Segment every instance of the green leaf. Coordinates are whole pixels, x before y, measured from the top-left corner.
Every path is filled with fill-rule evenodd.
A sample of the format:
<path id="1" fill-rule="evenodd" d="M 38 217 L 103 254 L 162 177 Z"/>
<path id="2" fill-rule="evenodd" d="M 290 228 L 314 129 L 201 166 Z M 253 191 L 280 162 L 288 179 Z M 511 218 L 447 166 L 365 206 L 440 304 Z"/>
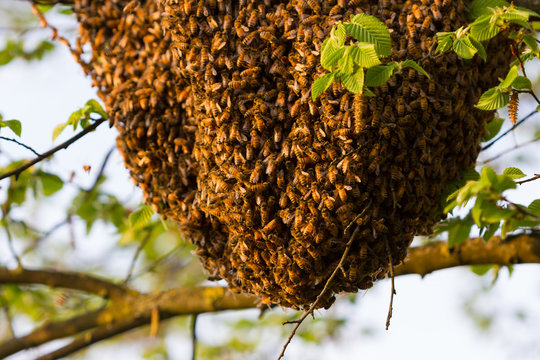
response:
<path id="1" fill-rule="evenodd" d="M 509 71 L 505 79 L 499 84 L 498 88 L 502 90 L 503 92 L 511 87 L 513 82 L 515 81 L 518 76 L 518 70 L 517 66 L 513 66 Z"/>
<path id="2" fill-rule="evenodd" d="M 311 88 L 313 101 L 325 91 L 328 89 L 328 88 L 332 83 L 335 77 L 335 72 L 332 72 L 321 77 L 314 81 Z"/>
<path id="3" fill-rule="evenodd" d="M 501 92 L 498 88 L 492 88 L 483 93 L 478 102 L 478 104 L 474 106 L 482 110 L 495 110 L 504 107 L 508 104 L 509 100 L 509 95 Z"/>
<path id="4" fill-rule="evenodd" d="M 513 167 L 507 167 L 503 172 L 504 175 L 508 176 L 513 179 L 518 179 L 522 178 L 526 176 L 519 168 Z"/>
<path id="5" fill-rule="evenodd" d="M 354 69 L 354 64 L 353 59 L 351 55 L 351 46 L 345 46 L 345 51 L 342 57 L 338 62 L 338 67 L 340 71 L 344 74 L 351 75 Z"/>
<path id="6" fill-rule="evenodd" d="M 380 86 L 388 81 L 388 79 L 392 76 L 394 72 L 395 66 L 387 65 L 379 65 L 368 68 L 365 75 L 365 86 L 374 87 Z"/>
<path id="7" fill-rule="evenodd" d="M 364 86 L 363 93 L 364 96 L 367 97 L 374 97 L 377 95 L 374 93 L 368 88 Z"/>
<path id="8" fill-rule="evenodd" d="M 489 15 L 493 13 L 488 9 L 490 8 L 503 7 L 511 5 L 509 3 L 503 0 L 473 0 L 469 5 L 469 9 L 468 16 L 469 20 L 473 20 L 483 15 Z"/>
<path id="9" fill-rule="evenodd" d="M 342 83 L 346 89 L 356 94 L 360 94 L 363 92 L 364 84 L 364 71 L 362 68 L 358 68 L 356 72 L 351 75 L 342 74 L 341 79 Z"/>
<path id="10" fill-rule="evenodd" d="M 86 106 L 90 107 L 90 112 L 95 113 L 99 115 L 104 119 L 106 120 L 108 119 L 108 115 L 99 102 L 93 99 L 89 99 L 85 105 Z"/>
<path id="11" fill-rule="evenodd" d="M 455 33 L 453 32 L 439 32 L 435 35 L 437 36 L 437 41 L 438 45 L 435 51 L 435 53 L 441 53 L 446 51 L 450 49 L 451 48 L 455 37 Z"/>
<path id="12" fill-rule="evenodd" d="M 463 243 L 468 239 L 472 225 L 467 223 L 462 222 L 458 222 L 448 229 L 448 245 L 451 247 Z"/>
<path id="13" fill-rule="evenodd" d="M 326 39 L 323 43 L 321 51 L 321 64 L 327 71 L 332 71 L 342 57 L 344 53 L 345 49 L 343 46 L 338 46 L 335 42 L 330 39 Z"/>
<path id="14" fill-rule="evenodd" d="M 496 117 L 486 124 L 486 133 L 484 134 L 483 141 L 488 141 L 495 137 L 497 135 L 501 128 L 504 121 L 504 119 L 502 118 Z"/>
<path id="15" fill-rule="evenodd" d="M 77 130 L 76 129 L 81 119 L 84 116 L 83 109 L 78 109 L 78 110 L 72 113 L 68 119 L 67 124 L 68 124 L 73 126 L 73 130 Z"/>
<path id="16" fill-rule="evenodd" d="M 55 140 L 63 131 L 67 126 L 68 125 L 67 123 L 63 123 L 56 126 L 53 131 L 52 140 L 55 141 Z"/>
<path id="17" fill-rule="evenodd" d="M 525 43 L 535 56 L 539 57 L 540 55 L 539 47 L 537 42 L 535 36 L 534 36 L 530 34 L 526 34 L 523 38 L 522 41 Z"/>
<path id="18" fill-rule="evenodd" d="M 474 37 L 478 41 L 483 41 L 491 39 L 495 36 L 500 32 L 500 28 L 496 26 L 495 22 L 491 21 L 493 15 L 488 15 L 480 17 L 470 25 L 470 35 Z"/>
<path id="19" fill-rule="evenodd" d="M 133 229 L 138 229 L 142 228 L 150 223 L 150 219 L 154 213 L 153 207 L 145 205 L 140 208 L 129 215 L 129 221 Z"/>
<path id="20" fill-rule="evenodd" d="M 495 232 L 499 229 L 500 225 L 500 222 L 496 222 L 498 223 L 493 223 L 488 225 L 484 234 L 483 233 L 483 238 L 485 242 L 489 241 L 490 238 L 494 236 Z"/>
<path id="21" fill-rule="evenodd" d="M 480 265 L 471 265 L 470 268 L 472 272 L 479 276 L 482 276 L 489 272 L 493 267 L 493 265 L 489 264 L 484 264 Z"/>
<path id="22" fill-rule="evenodd" d="M 43 193 L 45 196 L 49 196 L 53 194 L 62 189 L 64 183 L 61 178 L 53 174 L 47 173 L 40 170 L 37 174 L 40 180 L 42 185 Z"/>
<path id="23" fill-rule="evenodd" d="M 518 76 L 511 84 L 512 88 L 517 89 L 532 89 L 532 85 L 531 80 L 526 77 L 522 76 Z"/>
<path id="24" fill-rule="evenodd" d="M 374 16 L 368 15 L 362 13 L 356 15 L 351 18 L 351 23 L 344 24 L 345 31 L 359 42 L 363 42 L 373 44 L 379 57 L 384 57 L 391 54 L 391 39 L 389 31 L 386 25 Z"/>
<path id="25" fill-rule="evenodd" d="M 336 41 L 337 46 L 340 47 L 344 45 L 346 33 L 345 29 L 342 23 L 340 23 L 336 25 L 338 26 L 334 26 L 331 31 L 331 36 L 334 36 Z"/>
<path id="26" fill-rule="evenodd" d="M 472 59 L 475 54 L 476 54 L 477 50 L 476 48 L 469 39 L 469 37 L 464 37 L 466 38 L 457 39 L 454 41 L 452 49 L 456 52 L 456 54 L 464 59 Z"/>
<path id="27" fill-rule="evenodd" d="M 528 207 L 528 210 L 538 216 L 540 216 L 540 199 L 535 199 L 537 200 L 532 201 Z"/>
<path id="28" fill-rule="evenodd" d="M 424 75 L 429 79 L 430 79 L 430 77 L 428 73 L 419 65 L 413 60 L 409 59 L 407 59 L 400 63 L 401 68 L 410 67 Z"/>
<path id="29" fill-rule="evenodd" d="M 16 120 L 11 120 L 1 121 L 0 119 L 0 128 L 3 127 L 7 127 L 13 131 L 16 135 L 20 137 L 21 136 L 22 128 L 20 121 Z"/>
<path id="30" fill-rule="evenodd" d="M 381 64 L 374 45 L 362 43 L 351 47 L 350 55 L 355 64 L 361 67 L 368 68 Z"/>
<path id="31" fill-rule="evenodd" d="M 477 50 L 477 54 L 485 61 L 487 60 L 487 56 L 486 51 L 483 45 L 473 37 L 469 35 L 468 34 L 468 39 L 471 43 L 476 49 Z"/>

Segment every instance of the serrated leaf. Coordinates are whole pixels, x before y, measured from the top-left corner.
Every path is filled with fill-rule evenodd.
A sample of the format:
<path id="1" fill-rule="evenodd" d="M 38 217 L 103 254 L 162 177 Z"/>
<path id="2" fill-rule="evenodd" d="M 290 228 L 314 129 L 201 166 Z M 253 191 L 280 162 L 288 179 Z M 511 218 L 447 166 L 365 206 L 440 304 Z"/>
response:
<path id="1" fill-rule="evenodd" d="M 430 77 L 428 73 L 419 65 L 413 60 L 409 59 L 405 60 L 400 63 L 401 68 L 409 67 L 419 72 L 424 75 L 429 79 L 430 79 Z"/>
<path id="2" fill-rule="evenodd" d="M 321 51 L 321 65 L 327 70 L 332 71 L 339 61 L 343 55 L 345 48 L 338 46 L 335 42 L 330 39 L 326 39 L 323 43 Z"/>
<path id="3" fill-rule="evenodd" d="M 486 124 L 486 133 L 484 134 L 483 141 L 488 141 L 490 140 L 497 135 L 501 128 L 504 121 L 504 119 L 502 118 L 496 117 Z"/>
<path id="4" fill-rule="evenodd" d="M 536 199 L 529 204 L 528 209 L 531 212 L 538 216 L 540 216 L 540 199 Z"/>
<path id="5" fill-rule="evenodd" d="M 0 127 L 7 127 L 13 131 L 16 135 L 20 137 L 21 136 L 22 128 L 20 121 L 16 120 L 11 120 L 1 121 L 0 119 Z"/>
<path id="6" fill-rule="evenodd" d="M 361 67 L 368 68 L 381 64 L 374 45 L 372 44 L 362 44 L 362 43 L 355 46 L 350 47 L 350 55 L 355 64 Z"/>
<path id="7" fill-rule="evenodd" d="M 499 18 L 511 22 L 517 21 L 521 23 L 522 22 L 526 23 L 529 19 L 529 15 L 527 13 L 514 8 L 508 8 L 505 12 L 499 15 Z M 529 28 L 531 27 L 527 24 Z"/>
<path id="8" fill-rule="evenodd" d="M 363 92 L 364 84 L 364 71 L 361 67 L 351 75 L 347 75 L 345 74 L 341 75 L 341 79 L 342 83 L 346 89 L 356 94 L 360 94 Z"/>
<path id="9" fill-rule="evenodd" d="M 335 31 L 334 33 L 337 39 L 337 45 L 340 47 L 344 45 L 346 33 L 345 29 L 342 23 L 340 23 L 335 27 Z"/>
<path id="10" fill-rule="evenodd" d="M 492 88 L 483 93 L 475 107 L 482 110 L 495 110 L 504 107 L 508 104 L 509 100 L 509 95 L 501 92 L 498 88 Z"/>
<path id="11" fill-rule="evenodd" d="M 375 17 L 361 13 L 356 15 L 351 18 L 351 23 L 344 24 L 345 31 L 359 42 L 363 42 L 373 44 L 379 57 L 384 57 L 391 54 L 391 39 L 389 31 L 385 24 Z"/>
<path id="12" fill-rule="evenodd" d="M 523 38 L 522 40 L 529 48 L 536 57 L 540 56 L 540 52 L 538 44 L 536 40 L 535 36 L 534 36 L 530 34 L 526 34 Z"/>
<path id="13" fill-rule="evenodd" d="M 471 43 L 476 49 L 477 50 L 477 54 L 485 61 L 487 60 L 487 56 L 486 51 L 483 45 L 473 37 L 469 35 L 468 38 L 468 39 Z"/>
<path id="14" fill-rule="evenodd" d="M 519 168 L 513 167 L 507 167 L 503 172 L 503 174 L 508 176 L 513 179 L 518 179 L 522 178 L 526 176 Z"/>
<path id="15" fill-rule="evenodd" d="M 325 91 L 326 91 L 333 81 L 335 76 L 335 72 L 332 72 L 321 77 L 314 81 L 311 88 L 312 96 L 313 101 Z"/>
<path id="16" fill-rule="evenodd" d="M 342 57 L 338 62 L 338 67 L 341 72 L 341 73 L 349 75 L 353 73 L 354 67 L 353 57 L 351 55 L 351 46 L 345 46 L 345 51 Z"/>
<path id="17" fill-rule="evenodd" d="M 504 91 L 508 88 L 512 86 L 512 84 L 516 79 L 518 76 L 518 70 L 517 66 L 513 66 L 509 71 L 507 75 L 503 81 L 499 84 L 498 88 Z"/>
<path id="18" fill-rule="evenodd" d="M 146 204 L 129 215 L 129 220 L 130 224 L 133 229 L 138 229 L 142 228 L 150 223 L 150 219 L 154 213 L 153 207 L 147 205 Z"/>
<path id="19" fill-rule="evenodd" d="M 455 33 L 453 32 L 439 32 L 435 35 L 437 36 L 437 41 L 438 45 L 435 51 L 435 53 L 444 52 L 448 50 L 452 47 L 453 41 L 455 37 Z"/>
<path id="20" fill-rule="evenodd" d="M 492 15 L 487 15 L 485 16 L 481 16 L 470 25 L 470 35 L 474 37 L 478 41 L 483 41 L 488 40 L 492 38 L 497 35 L 500 31 L 500 29 L 495 23 L 491 21 Z"/>
<path id="21" fill-rule="evenodd" d="M 523 7 L 518 6 L 514 6 L 514 10 L 515 9 L 527 14 L 530 17 L 536 17 L 536 18 L 540 17 L 540 14 L 530 9 Z"/>
<path id="22" fill-rule="evenodd" d="M 368 97 L 372 97 L 376 96 L 376 94 L 372 92 L 369 88 L 365 87 L 364 86 L 363 92 L 363 96 Z"/>
<path id="23" fill-rule="evenodd" d="M 388 81 L 393 74 L 395 66 L 382 65 L 379 65 L 368 68 L 366 71 L 365 78 L 365 86 L 374 87 L 380 86 Z"/>
<path id="24" fill-rule="evenodd" d="M 464 59 L 472 59 L 477 52 L 476 48 L 469 39 L 469 36 L 464 38 L 454 40 L 454 42 L 452 48 L 456 53 L 456 54 Z"/>
<path id="25" fill-rule="evenodd" d="M 468 16 L 469 20 L 473 20 L 483 15 L 490 15 L 491 13 L 490 8 L 502 7 L 511 5 L 509 3 L 503 0 L 473 0 L 469 5 L 469 9 Z"/>
<path id="26" fill-rule="evenodd" d="M 531 80 L 526 77 L 522 76 L 518 76 L 511 84 L 512 88 L 517 89 L 532 89 L 532 85 Z"/>
<path id="27" fill-rule="evenodd" d="M 53 194 L 62 189 L 64 183 L 61 178 L 53 174 L 47 173 L 41 171 L 37 174 L 40 180 L 42 185 L 43 193 L 45 196 L 49 196 Z"/>

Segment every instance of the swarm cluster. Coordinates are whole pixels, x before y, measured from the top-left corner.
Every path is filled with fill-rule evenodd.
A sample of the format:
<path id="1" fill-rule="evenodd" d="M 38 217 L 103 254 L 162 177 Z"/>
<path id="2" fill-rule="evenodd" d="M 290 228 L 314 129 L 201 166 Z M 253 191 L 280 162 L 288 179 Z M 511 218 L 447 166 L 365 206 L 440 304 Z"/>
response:
<path id="1" fill-rule="evenodd" d="M 93 55 L 85 67 L 93 79 L 120 134 L 117 143 L 134 180 L 143 189 L 147 202 L 155 205 L 161 214 L 176 220 L 197 247 L 197 253 L 212 279 L 226 279 L 232 289 L 259 295 L 264 301 L 297 308 L 312 304 L 337 265 L 352 234 L 356 233 L 350 252 L 320 306 L 330 306 L 335 293 L 370 288 L 374 281 L 386 275 L 390 265 L 402 261 L 414 234 L 428 233 L 437 218 L 436 212 L 444 184 L 475 163 L 485 125 L 494 114 L 472 108 L 482 92 L 493 85 L 511 60 L 501 41 L 488 44 L 488 64 L 479 60 L 463 61 L 454 54 L 434 57 L 431 53 L 436 31 L 451 31 L 465 24 L 466 4 L 461 0 L 386 1 L 300 0 L 164 0 L 160 1 L 76 0 L 75 10 L 81 23 L 80 45 L 91 43 Z M 431 75 L 431 79 L 409 69 L 392 77 L 388 83 L 374 90 L 376 97 L 368 98 L 348 93 L 338 83 L 313 103 L 310 92 L 312 81 L 326 72 L 319 64 L 320 47 L 333 25 L 361 11 L 378 17 L 390 28 L 393 45 L 391 60 L 414 59 Z"/>

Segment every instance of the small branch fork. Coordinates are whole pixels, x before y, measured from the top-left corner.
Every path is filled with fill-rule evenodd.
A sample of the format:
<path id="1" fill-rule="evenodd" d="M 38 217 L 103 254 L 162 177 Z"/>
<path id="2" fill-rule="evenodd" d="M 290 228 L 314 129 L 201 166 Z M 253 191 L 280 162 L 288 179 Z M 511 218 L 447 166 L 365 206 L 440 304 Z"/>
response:
<path id="1" fill-rule="evenodd" d="M 228 310 L 256 308 L 259 300 L 254 296 L 242 294 L 233 294 L 221 287 L 205 287 L 181 288 L 147 294 L 140 293 L 128 287 L 119 285 L 107 280 L 80 273 L 54 271 L 50 270 L 32 270 L 20 268 L 12 270 L 0 267 L 0 284 L 36 284 L 77 290 L 97 295 L 109 300 L 105 306 L 65 320 L 49 322 L 25 335 L 8 340 L 0 345 L 0 358 L 7 357 L 20 351 L 44 344 L 60 338 L 78 336 L 70 343 L 61 348 L 41 357 L 40 360 L 49 360 L 63 358 L 95 343 L 147 324 L 151 324 L 153 312 L 157 309 L 160 321 L 176 316 L 189 315 Z M 409 274 L 419 274 L 423 276 L 434 271 L 463 265 L 484 264 L 506 265 L 524 263 L 540 263 L 540 234 L 523 234 L 502 240 L 496 236 L 486 243 L 482 238 L 471 239 L 450 249 L 446 242 L 436 242 L 410 249 L 405 262 L 394 268 L 394 276 Z M 349 247 L 344 250 L 345 259 L 356 235 L 352 235 L 348 243 Z M 305 311 L 304 319 L 315 309 Z M 339 263 L 334 271 L 333 276 L 340 270 Z M 332 276 L 325 286 L 327 290 L 333 278 Z M 323 294 L 318 296 L 319 301 Z"/>
<path id="2" fill-rule="evenodd" d="M 71 138 L 59 145 L 38 156 L 32 160 L 28 161 L 19 167 L 13 170 L 0 175 L 0 180 L 13 176 L 17 177 L 20 173 L 34 165 L 53 155 L 55 153 L 62 149 L 66 149 L 72 144 L 87 134 L 94 130 L 100 125 L 107 120 L 102 118 L 95 121 L 94 123 Z"/>
<path id="3" fill-rule="evenodd" d="M 504 137 L 510 133 L 519 126 L 527 120 L 534 115 L 538 113 L 538 111 L 537 110 L 533 110 L 527 115 L 522 119 L 520 120 L 514 125 L 509 129 L 500 135 L 482 148 L 482 151 L 486 150 L 491 147 L 497 142 Z"/>

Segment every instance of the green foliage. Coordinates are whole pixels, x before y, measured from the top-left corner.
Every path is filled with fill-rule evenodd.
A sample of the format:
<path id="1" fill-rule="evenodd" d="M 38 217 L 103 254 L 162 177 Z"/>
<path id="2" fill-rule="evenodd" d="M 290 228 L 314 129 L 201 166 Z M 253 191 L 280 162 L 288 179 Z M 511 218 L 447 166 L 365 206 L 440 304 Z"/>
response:
<path id="1" fill-rule="evenodd" d="M 464 59 L 471 59 L 477 54 L 485 61 L 487 56 L 484 44 L 504 30 L 518 28 L 507 36 L 515 41 L 516 49 L 522 48 L 520 55 L 521 63 L 517 60 L 512 64 L 506 77 L 499 85 L 484 92 L 478 102 L 476 107 L 482 110 L 495 110 L 506 106 L 509 102 L 509 94 L 515 90 L 528 90 L 532 89 L 531 81 L 523 76 L 519 76 L 517 66 L 522 63 L 540 57 L 540 52 L 536 39 L 530 32 L 532 28 L 529 22 L 531 16 L 539 16 L 535 12 L 513 5 L 501 0 L 475 0 L 470 4 L 469 18 L 472 22 L 468 26 L 460 28 L 453 32 L 440 32 L 436 34 L 438 45 L 435 52 L 440 53 L 451 50 Z"/>
<path id="2" fill-rule="evenodd" d="M 486 124 L 486 131 L 484 135 L 483 140 L 485 142 L 490 140 L 496 136 L 499 132 L 501 128 L 504 121 L 504 119 L 499 117 L 496 117 Z"/>
<path id="3" fill-rule="evenodd" d="M 381 65 L 381 59 L 391 54 L 391 40 L 388 28 L 376 17 L 364 14 L 357 14 L 351 18 L 351 22 L 339 23 L 331 30 L 330 37 L 324 40 L 321 49 L 321 64 L 329 73 L 317 79 L 312 85 L 312 99 L 314 100 L 324 92 L 335 80 L 339 80 L 347 90 L 355 94 L 374 95 L 367 87 L 372 86 L 379 86 L 383 84 L 395 73 L 406 67 L 410 67 L 428 77 L 427 72 L 412 60 L 406 60 L 400 63 L 390 62 L 385 65 Z M 351 37 L 356 43 L 347 45 Z"/>
<path id="4" fill-rule="evenodd" d="M 18 58 L 28 61 L 35 60 L 41 60 L 45 54 L 49 53 L 54 49 L 54 45 L 48 40 L 43 40 L 38 43 L 33 49 L 27 50 L 25 48 L 25 44 L 23 40 L 8 39 L 3 49 L 0 50 L 0 66 L 5 65 Z"/>
<path id="5" fill-rule="evenodd" d="M 516 204 L 507 200 L 503 193 L 516 187 L 515 179 L 519 179 L 526 176 L 521 170 L 515 167 L 506 168 L 499 176 L 491 167 L 484 167 L 478 179 L 468 181 L 448 197 L 444 212 L 450 212 L 456 208 L 463 207 L 470 201 L 474 199 L 474 204 L 466 217 L 449 219 L 437 225 L 436 233 L 448 232 L 448 241 L 450 245 L 459 244 L 467 239 L 473 224 L 478 227 L 482 236 L 486 241 L 494 235 L 500 227 L 503 238 L 507 234 L 519 228 L 535 228 L 540 226 L 540 200 L 535 200 L 528 206 Z"/>
<path id="6" fill-rule="evenodd" d="M 3 117 L 0 113 L 0 128 L 6 127 L 13 131 L 16 135 L 20 137 L 21 136 L 22 128 L 20 121 L 16 120 L 3 120 Z"/>
<path id="7" fill-rule="evenodd" d="M 108 119 L 108 115 L 100 104 L 96 100 L 92 99 L 87 101 L 84 107 L 72 113 L 69 118 L 67 122 L 59 125 L 54 128 L 53 133 L 53 141 L 60 135 L 67 126 L 72 125 L 74 131 L 78 128 L 79 124 L 83 130 L 92 124 L 89 122 L 95 120 L 90 116 L 93 114 L 99 115 L 103 119 Z"/>

